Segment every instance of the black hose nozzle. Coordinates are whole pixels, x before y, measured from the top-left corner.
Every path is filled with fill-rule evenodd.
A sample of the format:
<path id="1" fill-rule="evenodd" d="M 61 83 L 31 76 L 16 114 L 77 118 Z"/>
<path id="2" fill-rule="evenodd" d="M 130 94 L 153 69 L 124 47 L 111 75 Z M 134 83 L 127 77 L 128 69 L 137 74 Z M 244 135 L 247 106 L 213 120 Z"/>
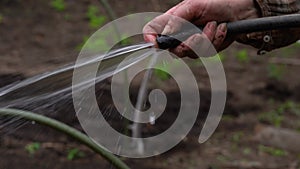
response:
<path id="1" fill-rule="evenodd" d="M 300 14 L 290 14 L 292 15 L 275 16 L 271 17 L 267 17 L 255 19 L 244 20 L 233 22 L 228 23 L 227 26 L 227 37 L 232 35 L 239 34 L 256 32 L 274 30 L 293 28 L 297 28 L 298 26 L 300 29 Z M 175 34 L 169 35 L 161 35 L 157 37 L 156 41 L 158 45 L 159 48 L 162 49 L 174 48 L 181 44 L 181 40 L 186 39 L 192 35 L 196 33 L 201 33 L 202 28 L 198 28 L 194 28 L 184 32 L 180 32 Z"/>

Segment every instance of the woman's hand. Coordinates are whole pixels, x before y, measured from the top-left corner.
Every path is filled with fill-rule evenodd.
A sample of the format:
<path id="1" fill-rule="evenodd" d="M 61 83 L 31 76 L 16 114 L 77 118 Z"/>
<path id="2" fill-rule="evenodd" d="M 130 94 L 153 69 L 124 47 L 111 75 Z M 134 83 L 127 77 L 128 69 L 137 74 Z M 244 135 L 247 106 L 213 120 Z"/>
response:
<path id="1" fill-rule="evenodd" d="M 230 45 L 235 39 L 235 37 L 230 37 L 225 39 L 227 30 L 225 22 L 229 22 L 253 18 L 258 18 L 260 14 L 259 13 L 256 7 L 254 0 L 185 0 L 180 3 L 169 10 L 164 14 L 155 18 L 147 24 L 144 28 L 144 37 L 145 41 L 150 42 L 156 44 L 156 38 L 158 34 L 169 34 L 176 33 L 180 28 L 180 23 L 174 17 L 170 17 L 170 15 L 182 18 L 198 26 L 202 25 L 206 25 L 203 30 L 203 34 L 195 34 L 190 37 L 180 45 L 170 51 L 181 57 L 189 56 L 190 57 L 195 57 L 193 53 L 190 48 L 200 43 L 205 39 L 209 39 L 217 51 L 221 51 Z M 223 23 L 218 25 L 217 23 Z"/>

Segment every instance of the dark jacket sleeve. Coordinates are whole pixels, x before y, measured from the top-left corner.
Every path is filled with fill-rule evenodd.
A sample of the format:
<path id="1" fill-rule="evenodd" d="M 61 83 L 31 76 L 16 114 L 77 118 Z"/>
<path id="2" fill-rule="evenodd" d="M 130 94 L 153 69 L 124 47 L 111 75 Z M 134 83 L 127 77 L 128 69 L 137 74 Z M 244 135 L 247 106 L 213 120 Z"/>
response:
<path id="1" fill-rule="evenodd" d="M 253 33 L 240 36 L 237 41 L 246 44 L 248 44 L 258 49 L 258 54 L 263 54 L 268 51 L 289 45 L 295 42 L 300 39 L 300 28 L 295 29 L 287 28 L 287 29 Z M 254 0 L 257 6 L 261 13 L 261 17 L 275 16 L 291 14 L 300 13 L 300 0 Z"/>

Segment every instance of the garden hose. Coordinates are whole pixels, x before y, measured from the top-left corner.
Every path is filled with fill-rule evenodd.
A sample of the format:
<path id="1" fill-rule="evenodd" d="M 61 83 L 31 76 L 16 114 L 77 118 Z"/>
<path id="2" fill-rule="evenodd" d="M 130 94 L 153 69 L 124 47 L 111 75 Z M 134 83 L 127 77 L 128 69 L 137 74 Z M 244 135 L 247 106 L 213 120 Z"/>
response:
<path id="1" fill-rule="evenodd" d="M 130 169 L 127 165 L 118 158 L 111 153 L 106 150 L 105 150 L 94 142 L 86 135 L 75 129 L 63 123 L 51 118 L 27 111 L 12 109 L 0 109 L 0 116 L 3 116 L 20 117 L 27 120 L 34 121 L 40 124 L 50 127 L 75 139 L 88 147 L 98 154 L 100 155 L 108 161 L 118 169 Z"/>
<path id="2" fill-rule="evenodd" d="M 300 27 L 300 14 L 292 14 L 290 15 L 276 16 L 268 17 L 253 19 L 244 20 L 233 22 L 227 23 L 227 36 L 229 36 L 237 34 L 248 33 L 264 31 L 275 30 Z M 171 35 L 163 35 L 159 36 L 156 40 L 159 48 L 164 49 L 173 48 L 181 44 L 182 40 L 187 38 L 196 33 L 201 33 L 202 27 L 196 28 L 196 27 L 183 32 L 182 32 Z"/>

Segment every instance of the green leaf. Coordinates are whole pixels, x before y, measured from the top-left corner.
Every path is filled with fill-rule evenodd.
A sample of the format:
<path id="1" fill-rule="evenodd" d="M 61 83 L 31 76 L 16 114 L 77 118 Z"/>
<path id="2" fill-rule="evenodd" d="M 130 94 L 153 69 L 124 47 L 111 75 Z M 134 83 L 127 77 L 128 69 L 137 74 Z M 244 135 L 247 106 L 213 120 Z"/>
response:
<path id="1" fill-rule="evenodd" d="M 55 10 L 60 11 L 60 12 L 65 10 L 65 4 L 64 0 L 52 0 L 51 5 Z"/>
<path id="2" fill-rule="evenodd" d="M 106 17 L 104 16 L 100 16 L 99 13 L 99 9 L 95 6 L 92 5 L 88 7 L 88 10 L 86 15 L 89 20 L 89 24 L 91 28 L 98 28 L 105 23 L 106 19 Z"/>
<path id="3" fill-rule="evenodd" d="M 280 80 L 282 77 L 284 73 L 285 67 L 283 65 L 279 65 L 271 64 L 268 66 L 268 75 L 270 78 L 274 78 L 278 80 Z"/>
<path id="4" fill-rule="evenodd" d="M 25 150 L 31 155 L 34 155 L 36 152 L 37 151 L 40 149 L 40 143 L 36 142 L 32 143 L 31 143 L 25 146 Z"/>
<path id="5" fill-rule="evenodd" d="M 262 145 L 259 146 L 259 151 L 260 151 L 270 154 L 270 155 L 280 157 L 288 155 L 286 154 L 288 153 L 284 150 L 277 148 L 270 147 Z"/>
<path id="6" fill-rule="evenodd" d="M 68 152 L 67 159 L 70 160 L 74 160 L 76 158 L 80 158 L 85 156 L 85 154 L 78 149 L 76 148 L 72 148 L 74 149 L 70 149 Z"/>
<path id="7" fill-rule="evenodd" d="M 242 49 L 244 50 L 240 50 L 237 54 L 236 57 L 239 62 L 245 63 L 249 61 L 248 52 L 246 49 Z"/>

